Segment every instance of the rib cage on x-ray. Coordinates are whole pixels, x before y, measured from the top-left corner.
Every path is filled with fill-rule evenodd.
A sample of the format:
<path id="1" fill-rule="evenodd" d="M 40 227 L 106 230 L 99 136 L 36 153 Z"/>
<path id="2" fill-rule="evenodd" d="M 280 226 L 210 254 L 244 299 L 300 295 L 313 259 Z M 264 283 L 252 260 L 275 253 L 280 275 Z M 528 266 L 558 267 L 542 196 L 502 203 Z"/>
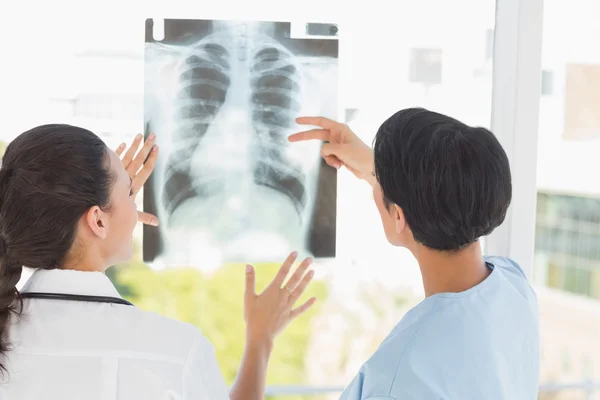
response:
<path id="1" fill-rule="evenodd" d="M 302 212 L 306 202 L 306 196 L 304 182 L 305 178 L 299 168 L 293 165 L 292 161 L 285 158 L 281 149 L 287 145 L 287 138 L 283 134 L 293 123 L 301 108 L 300 101 L 301 84 L 297 66 L 293 64 L 291 54 L 282 49 L 270 45 L 260 50 L 254 55 L 251 80 L 252 100 L 251 104 L 254 126 L 257 132 L 258 149 L 258 163 L 254 172 L 254 178 L 257 183 L 269 186 L 285 194 L 291 198 L 298 212 Z"/>
<path id="2" fill-rule="evenodd" d="M 176 105 L 172 117 L 174 124 L 173 128 L 172 149 L 165 172 L 163 203 L 168 216 L 187 199 L 197 196 L 207 196 L 215 182 L 210 182 L 210 176 L 198 181 L 192 176 L 191 165 L 192 156 L 199 145 L 202 138 L 223 105 L 230 85 L 230 67 L 229 54 L 223 46 L 218 44 L 205 43 L 196 47 L 181 63 L 179 67 L 179 85 L 175 100 Z"/>
<path id="3" fill-rule="evenodd" d="M 300 110 L 301 78 L 290 52 L 275 43 L 257 49 L 249 60 L 249 100 L 255 137 L 252 154 L 256 161 L 252 175 L 256 183 L 270 187 L 283 193 L 291 198 L 300 214 L 306 204 L 306 196 L 302 171 L 289 159 L 285 159 L 284 149 L 288 146 L 286 131 L 293 123 Z M 173 150 L 166 168 L 163 201 L 169 215 L 183 202 L 191 197 L 208 195 L 222 184 L 218 181 L 211 181 L 211 177 L 194 177 L 190 169 L 190 161 L 204 134 L 225 102 L 231 82 L 229 76 L 233 62 L 231 53 L 221 44 L 207 42 L 196 46 L 184 60 L 180 68 L 180 79 L 176 110 L 173 116 L 176 134 L 173 139 Z M 247 61 L 242 55 L 237 62 Z"/>
<path id="4" fill-rule="evenodd" d="M 272 219 L 271 226 L 298 231 L 289 233 L 295 237 L 306 236 L 315 201 L 319 160 L 318 150 L 298 156 L 300 147 L 291 150 L 287 137 L 295 128 L 295 117 L 301 114 L 305 79 L 302 68 L 292 53 L 275 39 L 256 30 L 243 36 L 231 31 L 221 30 L 185 46 L 153 43 L 146 55 L 161 60 L 168 60 L 161 76 L 167 86 L 154 89 L 155 107 L 161 109 L 150 111 L 151 126 L 159 132 L 170 131 L 166 162 L 154 180 L 160 187 L 154 189 L 158 211 L 163 229 L 170 232 L 181 227 L 209 227 L 220 241 L 225 241 L 237 230 L 251 228 L 258 218 L 252 214 L 263 213 L 265 219 Z M 256 186 L 277 191 L 288 199 L 304 232 L 300 232 L 288 214 L 290 228 L 282 228 L 284 221 L 278 221 L 277 208 L 269 213 L 268 204 L 261 210 L 248 209 L 235 216 L 236 221 L 227 220 L 224 203 L 210 206 L 212 211 L 198 216 L 205 205 L 199 206 L 189 215 L 177 211 L 191 200 L 196 201 L 218 199 L 222 202 L 236 194 L 247 200 L 249 193 L 257 192 Z M 312 161 L 316 168 L 307 168 L 307 159 Z M 257 207 L 256 202 L 245 207 Z M 218 157 L 223 148 L 225 156 Z M 238 118 L 243 122 L 235 125 Z"/>

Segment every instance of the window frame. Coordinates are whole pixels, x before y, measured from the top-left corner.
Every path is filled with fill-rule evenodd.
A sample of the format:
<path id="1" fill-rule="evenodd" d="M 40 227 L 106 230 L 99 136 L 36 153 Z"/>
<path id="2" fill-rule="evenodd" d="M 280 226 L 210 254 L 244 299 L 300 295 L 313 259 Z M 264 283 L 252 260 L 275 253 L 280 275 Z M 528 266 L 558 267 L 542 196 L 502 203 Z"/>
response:
<path id="1" fill-rule="evenodd" d="M 491 127 L 506 151 L 511 164 L 512 178 L 512 201 L 503 224 L 484 240 L 484 250 L 486 254 L 510 257 L 520 264 L 527 276 L 531 279 L 533 272 L 537 184 L 536 186 L 538 138 L 539 110 L 541 90 L 541 70 L 543 27 L 543 0 L 496 0 L 496 6 L 493 67 L 492 111 Z"/>

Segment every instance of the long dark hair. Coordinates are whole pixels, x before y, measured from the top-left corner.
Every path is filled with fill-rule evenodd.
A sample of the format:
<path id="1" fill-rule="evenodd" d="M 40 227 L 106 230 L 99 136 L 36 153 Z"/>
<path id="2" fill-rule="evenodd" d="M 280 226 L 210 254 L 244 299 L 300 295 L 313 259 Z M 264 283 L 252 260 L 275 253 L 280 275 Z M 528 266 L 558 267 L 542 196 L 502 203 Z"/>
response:
<path id="1" fill-rule="evenodd" d="M 22 303 L 16 286 L 22 275 L 23 266 L 40 269 L 51 269 L 60 268 L 69 256 L 75 240 L 78 222 L 90 207 L 97 206 L 107 209 L 110 205 L 110 195 L 114 179 L 110 171 L 110 160 L 107 146 L 97 135 L 83 128 L 60 124 L 39 126 L 23 133 L 10 143 L 5 152 L 0 170 L 0 373 L 7 372 L 5 357 L 10 348 L 7 335 L 11 317 L 18 317 L 22 312 Z"/>

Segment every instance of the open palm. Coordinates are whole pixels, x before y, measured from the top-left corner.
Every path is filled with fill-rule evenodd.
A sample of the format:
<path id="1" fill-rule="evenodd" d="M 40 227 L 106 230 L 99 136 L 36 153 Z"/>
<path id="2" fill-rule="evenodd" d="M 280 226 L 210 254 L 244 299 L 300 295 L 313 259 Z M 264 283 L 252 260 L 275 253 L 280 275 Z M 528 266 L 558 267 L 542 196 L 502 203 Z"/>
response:
<path id="1" fill-rule="evenodd" d="M 131 145 L 124 154 L 121 160 L 124 167 L 131 178 L 133 183 L 132 187 L 134 198 L 143 186 L 153 171 L 158 155 L 158 148 L 155 144 L 155 135 L 151 134 L 146 141 L 142 144 L 143 135 L 137 134 Z M 138 220 L 144 224 L 158 226 L 158 218 L 151 214 L 140 211 L 138 211 Z M 122 143 L 115 151 L 120 158 L 126 148 L 126 144 Z"/>

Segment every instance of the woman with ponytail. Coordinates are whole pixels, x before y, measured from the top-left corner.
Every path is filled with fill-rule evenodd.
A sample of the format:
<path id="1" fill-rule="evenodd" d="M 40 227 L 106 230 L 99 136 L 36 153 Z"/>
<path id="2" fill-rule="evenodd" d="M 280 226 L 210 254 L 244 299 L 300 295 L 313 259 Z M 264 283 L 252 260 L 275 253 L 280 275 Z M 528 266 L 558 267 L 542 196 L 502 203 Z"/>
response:
<path id="1" fill-rule="evenodd" d="M 195 327 L 140 310 L 124 301 L 104 273 L 110 266 L 129 259 L 133 252 L 133 230 L 138 221 L 148 224 L 157 224 L 155 217 L 136 211 L 135 196 L 152 172 L 158 153 L 152 135 L 144 144 L 140 134 L 126 153 L 124 144 L 114 153 L 94 133 L 79 127 L 55 124 L 36 127 L 18 136 L 7 148 L 0 171 L 0 399 L 91 400 L 144 399 L 184 400 L 263 399 L 266 369 L 275 338 L 289 322 L 311 306 L 313 299 L 296 308 L 292 308 L 311 280 L 310 260 L 304 260 L 283 286 L 296 256 L 290 255 L 273 281 L 259 296 L 254 292 L 254 268 L 247 266 L 245 298 L 246 347 L 237 380 L 229 392 L 219 371 L 212 346 Z M 36 270 L 19 293 L 17 286 L 24 266 Z"/>

